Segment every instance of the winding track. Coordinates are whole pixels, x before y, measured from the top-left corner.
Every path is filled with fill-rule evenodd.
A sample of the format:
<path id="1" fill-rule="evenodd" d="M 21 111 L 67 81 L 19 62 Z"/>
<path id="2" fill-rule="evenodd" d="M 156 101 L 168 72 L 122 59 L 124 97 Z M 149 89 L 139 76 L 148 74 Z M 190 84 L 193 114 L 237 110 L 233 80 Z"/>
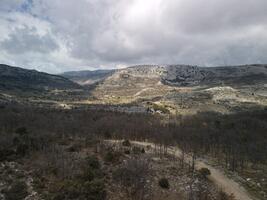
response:
<path id="1" fill-rule="evenodd" d="M 229 194 L 233 194 L 237 200 L 258 200 L 256 199 L 251 197 L 249 193 L 238 183 L 228 177 L 220 170 L 206 163 L 202 160 L 196 160 L 195 163 L 195 168 L 198 169 L 203 168 L 207 168 L 210 170 L 211 174 L 208 178 L 215 183 L 218 187 L 222 188 L 225 192 Z M 180 149 L 176 147 L 171 147 L 173 148 L 168 148 L 167 152 L 178 157 L 181 157 L 182 153 Z M 152 146 L 155 144 L 147 142 L 131 141 L 131 143 L 142 146 L 148 146 L 148 145 Z M 185 155 L 184 158 L 185 158 L 185 162 L 189 163 L 191 161 L 191 157 L 189 155 Z M 108 140 L 108 142 L 110 142 L 115 143 L 120 141 L 112 140 Z"/>

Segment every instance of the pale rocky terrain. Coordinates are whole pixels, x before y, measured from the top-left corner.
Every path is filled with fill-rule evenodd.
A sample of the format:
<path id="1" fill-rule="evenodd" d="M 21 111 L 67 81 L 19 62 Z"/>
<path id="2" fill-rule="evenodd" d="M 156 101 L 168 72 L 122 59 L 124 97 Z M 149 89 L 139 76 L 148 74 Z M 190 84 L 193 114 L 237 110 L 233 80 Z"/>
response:
<path id="1" fill-rule="evenodd" d="M 95 99 L 89 103 L 112 104 L 137 104 L 148 108 L 155 104 L 159 105 L 166 108 L 171 112 L 175 113 L 186 114 L 195 113 L 201 111 L 212 111 L 225 113 L 254 108 L 263 108 L 267 106 L 266 95 L 267 69 L 266 65 L 256 65 L 228 67 L 205 67 L 172 65 L 174 66 L 136 66 L 123 69 L 117 71 L 102 81 L 90 92 Z"/>
<path id="2" fill-rule="evenodd" d="M 108 70 L 86 71 L 68 72 L 64 73 L 60 76 L 51 75 L 30 70 L 25 70 L 18 68 L 3 66 L 0 71 L 1 80 L 4 80 L 0 84 L 0 102 L 4 103 L 13 102 L 18 102 L 50 105 L 57 107 L 71 108 L 85 106 L 93 108 L 97 105 L 105 105 L 106 110 L 108 105 L 111 110 L 116 110 L 124 112 L 149 112 L 153 113 L 194 114 L 198 112 L 204 112 L 208 111 L 224 113 L 230 113 L 238 111 L 244 111 L 252 109 L 265 109 L 267 105 L 267 65 L 261 65 L 229 66 L 221 67 L 204 67 L 181 65 L 170 65 L 166 66 L 152 65 L 140 65 L 116 70 Z M 28 77 L 26 83 L 20 84 L 22 79 Z M 14 92 L 7 88 L 17 88 Z M 38 88 L 42 89 L 42 94 Z"/>

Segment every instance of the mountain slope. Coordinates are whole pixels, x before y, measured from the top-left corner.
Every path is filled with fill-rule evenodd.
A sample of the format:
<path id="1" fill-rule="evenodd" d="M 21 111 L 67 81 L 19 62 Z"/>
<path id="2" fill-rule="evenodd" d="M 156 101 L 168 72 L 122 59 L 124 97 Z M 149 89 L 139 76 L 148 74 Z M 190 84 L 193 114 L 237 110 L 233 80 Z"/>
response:
<path id="1" fill-rule="evenodd" d="M 263 65 L 234 66 L 218 67 L 203 67 L 179 65 L 160 66 L 154 65 L 140 65 L 118 70 L 104 80 L 96 90 L 103 95 L 117 95 L 125 96 L 125 94 L 132 96 L 143 93 L 149 90 L 150 94 L 154 90 L 159 92 L 166 89 L 170 89 L 170 87 L 183 87 L 204 86 L 211 87 L 225 85 L 238 86 L 243 85 L 262 84 L 266 83 L 267 77 L 267 66 Z"/>
<path id="2" fill-rule="evenodd" d="M 267 80 L 267 65 L 252 65 L 236 66 L 214 67 L 199 67 L 195 66 L 175 65 L 167 66 L 164 74 L 162 77 L 162 81 L 167 84 L 179 86 L 191 86 L 203 84 L 209 85 L 212 84 L 226 84 L 224 83 L 231 84 L 249 84 L 263 82 Z"/>
<path id="3" fill-rule="evenodd" d="M 129 78 L 137 78 L 160 79 L 161 83 L 164 84 L 174 86 L 185 86 L 208 85 L 220 85 L 225 83 L 228 84 L 250 84 L 254 83 L 265 82 L 267 75 L 267 65 L 254 65 L 232 66 L 210 67 L 202 67 L 186 65 L 169 65 L 165 66 L 153 65 L 137 65 L 139 66 L 134 66 L 123 69 L 115 70 L 107 70 L 85 71 L 76 71 L 66 72 L 61 75 L 69 79 L 82 85 L 87 85 L 102 81 L 110 80 L 113 84 L 111 85 L 118 86 L 115 82 L 121 82 L 123 86 L 123 82 Z M 142 80 L 134 80 L 133 84 L 142 83 Z"/>
<path id="4" fill-rule="evenodd" d="M 61 74 L 60 75 L 73 81 L 81 85 L 90 85 L 103 80 L 114 73 L 117 70 L 98 70 L 92 71 L 86 70 L 84 71 L 73 71 L 65 72 Z"/>
<path id="5" fill-rule="evenodd" d="M 4 91 L 17 90 L 29 91 L 34 90 L 38 91 L 54 89 L 78 89 L 82 87 L 71 81 L 66 78 L 59 76 L 36 71 L 37 70 L 29 70 L 10 66 L 1 64 L 0 67 L 0 90 Z"/>
<path id="6" fill-rule="evenodd" d="M 133 103 L 147 107 L 152 107 L 163 111 L 170 110 L 181 113 L 194 113 L 199 111 L 232 112 L 237 110 L 258 108 L 267 106 L 267 89 L 267 65 L 261 65 L 232 66 L 218 67 L 203 67 L 179 65 L 162 66 L 154 65 L 140 65 L 118 70 L 106 78 L 91 91 L 91 93 L 95 100 L 94 103 L 113 104 L 129 104 Z"/>

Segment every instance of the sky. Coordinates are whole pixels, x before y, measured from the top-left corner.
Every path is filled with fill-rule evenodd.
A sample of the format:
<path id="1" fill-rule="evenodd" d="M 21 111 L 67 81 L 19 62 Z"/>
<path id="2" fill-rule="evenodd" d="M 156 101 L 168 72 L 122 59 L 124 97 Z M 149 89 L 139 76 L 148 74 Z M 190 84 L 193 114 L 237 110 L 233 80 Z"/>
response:
<path id="1" fill-rule="evenodd" d="M 183 64 L 205 66 L 252 64 L 267 64 L 267 0 L 261 0 L 122 0 L 0 0 L 0 63 L 53 73 L 59 73 L 72 70 L 85 70 L 119 68 L 140 64 L 157 64 L 161 65 L 174 64 Z"/>

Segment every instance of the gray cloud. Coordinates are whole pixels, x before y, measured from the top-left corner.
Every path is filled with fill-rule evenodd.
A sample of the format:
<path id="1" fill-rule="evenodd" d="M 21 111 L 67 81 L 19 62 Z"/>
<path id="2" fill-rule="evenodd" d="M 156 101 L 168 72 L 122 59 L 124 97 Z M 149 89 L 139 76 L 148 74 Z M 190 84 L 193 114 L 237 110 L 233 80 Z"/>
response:
<path id="1" fill-rule="evenodd" d="M 82 69 L 90 67 L 96 68 L 111 67 L 125 65 L 149 63 L 162 64 L 171 64 L 175 63 L 205 65 L 211 66 L 215 65 L 257 63 L 267 63 L 267 17 L 266 13 L 267 5 L 267 0 L 233 0 L 229 1 L 221 0 L 145 0 L 134 0 L 130 1 L 122 0 L 70 0 L 64 1 L 64 7 L 61 0 L 41 0 L 25 1 L 23 6 L 14 0 L 5 2 L 5 9 L 0 10 L 0 19 L 4 24 L 0 28 L 0 33 L 8 36 L 4 41 L 0 39 L 2 51 L 7 53 L 0 55 L 0 62 L 12 58 L 17 65 L 23 64 L 30 67 L 34 64 L 38 64 L 43 71 L 48 66 L 53 66 L 46 70 L 51 71 L 55 68 L 59 71 Z M 27 61 L 19 56 L 12 56 L 23 52 L 29 60 L 34 60 L 34 62 Z M 27 9 L 23 9 L 26 1 Z M 3 17 L 8 12 L 8 17 Z M 28 29 L 22 29 L 27 25 Z"/>
<path id="2" fill-rule="evenodd" d="M 30 52 L 36 52 L 45 54 L 55 50 L 59 47 L 58 46 L 57 44 L 49 34 L 46 34 L 42 36 L 38 35 L 36 29 L 32 28 L 25 27 L 21 29 L 15 29 L 13 33 L 9 35 L 9 38 L 1 42 L 0 45 L 6 51 L 11 54 L 22 54 Z"/>
<path id="3" fill-rule="evenodd" d="M 15 9 L 17 9 L 22 5 L 24 4 L 26 0 L 1 0 L 0 3 L 0 11 L 11 11 Z"/>

